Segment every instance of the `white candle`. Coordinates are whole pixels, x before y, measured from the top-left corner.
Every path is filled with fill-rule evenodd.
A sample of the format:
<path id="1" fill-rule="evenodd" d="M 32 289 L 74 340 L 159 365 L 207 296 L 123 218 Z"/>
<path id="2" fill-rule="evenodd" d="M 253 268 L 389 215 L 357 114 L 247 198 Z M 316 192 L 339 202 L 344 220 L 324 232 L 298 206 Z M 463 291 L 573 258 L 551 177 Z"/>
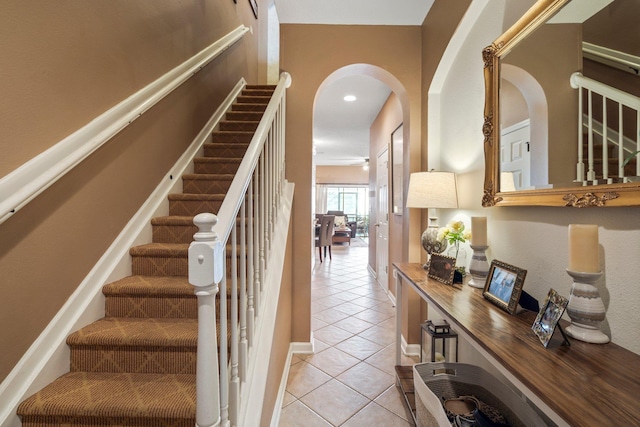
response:
<path id="1" fill-rule="evenodd" d="M 579 272 L 589 272 L 594 273 L 600 271 L 599 255 L 598 226 L 585 224 L 569 224 L 569 270 Z"/>
<path id="2" fill-rule="evenodd" d="M 471 217 L 471 245 L 476 246 L 487 246 L 487 217 Z"/>

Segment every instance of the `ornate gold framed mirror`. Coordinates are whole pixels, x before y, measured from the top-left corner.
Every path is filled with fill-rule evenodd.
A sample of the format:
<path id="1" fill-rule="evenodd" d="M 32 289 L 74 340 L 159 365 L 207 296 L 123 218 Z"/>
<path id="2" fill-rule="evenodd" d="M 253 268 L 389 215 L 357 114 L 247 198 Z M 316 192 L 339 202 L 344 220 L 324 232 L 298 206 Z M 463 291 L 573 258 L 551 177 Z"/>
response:
<path id="1" fill-rule="evenodd" d="M 483 51 L 485 85 L 484 134 L 485 172 L 483 206 L 562 206 L 579 207 L 640 206 L 640 163 L 638 156 L 640 143 L 640 28 L 629 31 L 618 41 L 600 41 L 595 45 L 590 38 L 598 39 L 598 34 L 610 34 L 627 25 L 638 28 L 640 13 L 629 8 L 640 9 L 637 0 L 538 0 L 514 25 Z M 615 88 L 597 91 L 601 84 L 591 76 L 601 76 L 615 83 L 624 80 L 633 93 L 618 95 L 626 89 Z M 618 66 L 597 58 L 608 56 L 611 51 L 631 61 Z M 603 16 L 607 19 L 618 18 L 609 32 L 594 29 Z M 518 132 L 521 127 L 527 129 L 524 138 Z M 613 102 L 617 96 L 623 101 Z"/>

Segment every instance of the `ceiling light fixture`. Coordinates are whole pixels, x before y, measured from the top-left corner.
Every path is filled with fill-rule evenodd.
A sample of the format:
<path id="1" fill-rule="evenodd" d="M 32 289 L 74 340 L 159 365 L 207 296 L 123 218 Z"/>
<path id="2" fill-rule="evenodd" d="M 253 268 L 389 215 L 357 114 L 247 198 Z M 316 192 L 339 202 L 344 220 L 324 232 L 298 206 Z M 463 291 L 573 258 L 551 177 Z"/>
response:
<path id="1" fill-rule="evenodd" d="M 352 102 L 357 100 L 356 96 L 352 95 L 347 95 L 342 99 L 347 102 Z"/>

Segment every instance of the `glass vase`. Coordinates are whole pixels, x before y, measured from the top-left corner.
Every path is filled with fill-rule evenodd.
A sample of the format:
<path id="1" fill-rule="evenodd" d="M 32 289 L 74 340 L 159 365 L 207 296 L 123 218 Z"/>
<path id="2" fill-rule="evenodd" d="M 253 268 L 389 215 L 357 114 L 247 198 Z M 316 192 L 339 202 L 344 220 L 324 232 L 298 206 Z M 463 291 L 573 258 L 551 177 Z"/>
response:
<path id="1" fill-rule="evenodd" d="M 456 272 L 454 276 L 454 283 L 462 283 L 467 271 L 467 253 L 465 249 L 459 247 L 459 242 L 450 246 L 449 247 L 446 252 L 446 255 L 455 259 Z"/>

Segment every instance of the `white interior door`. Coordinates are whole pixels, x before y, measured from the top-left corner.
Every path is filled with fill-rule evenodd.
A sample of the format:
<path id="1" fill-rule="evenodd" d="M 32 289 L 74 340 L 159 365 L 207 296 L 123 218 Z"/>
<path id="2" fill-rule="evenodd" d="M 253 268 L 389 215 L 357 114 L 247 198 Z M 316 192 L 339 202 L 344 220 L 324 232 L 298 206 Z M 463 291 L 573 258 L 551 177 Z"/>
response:
<path id="1" fill-rule="evenodd" d="M 503 130 L 500 140 L 501 142 L 501 158 L 500 171 L 503 173 L 510 173 L 513 177 L 513 182 L 516 190 L 525 189 L 530 187 L 531 173 L 530 136 L 530 129 L 529 120 L 522 122 Z M 505 182 L 501 182 L 501 187 L 500 191 L 509 191 L 509 188 L 504 188 Z M 504 174 L 502 177 L 507 178 Z"/>
<path id="2" fill-rule="evenodd" d="M 388 273 L 389 269 L 388 264 L 388 234 L 389 226 L 388 222 L 389 214 L 389 153 L 387 147 L 377 155 L 377 185 L 376 183 L 378 205 L 377 203 L 376 244 L 376 271 L 378 283 L 385 289 L 388 289 Z"/>

